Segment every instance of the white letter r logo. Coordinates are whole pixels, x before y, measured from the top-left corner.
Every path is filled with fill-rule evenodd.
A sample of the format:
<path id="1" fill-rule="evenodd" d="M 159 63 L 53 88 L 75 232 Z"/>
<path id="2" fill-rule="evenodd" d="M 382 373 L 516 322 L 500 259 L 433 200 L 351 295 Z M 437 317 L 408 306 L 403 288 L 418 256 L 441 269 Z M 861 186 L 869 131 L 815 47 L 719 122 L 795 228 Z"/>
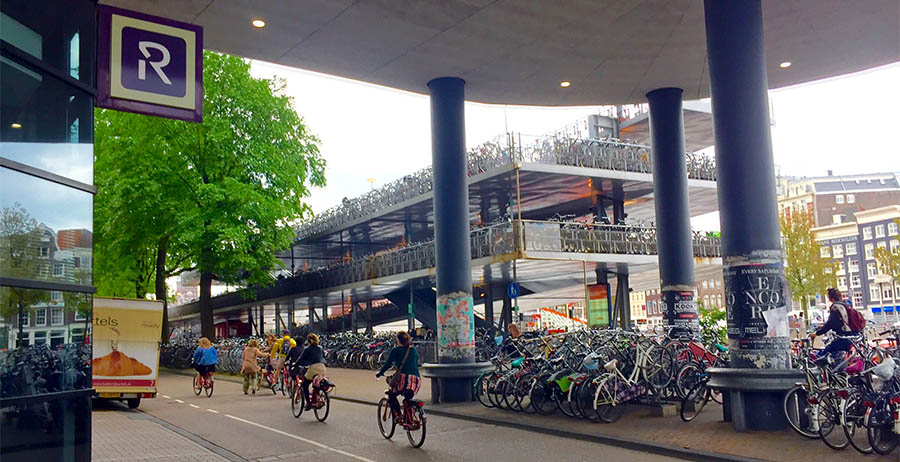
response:
<path id="1" fill-rule="evenodd" d="M 154 49 L 162 52 L 162 59 L 156 62 L 150 61 L 150 65 L 164 83 L 168 85 L 173 85 L 162 69 L 168 65 L 170 61 L 170 52 L 166 47 L 158 43 L 149 41 L 139 41 L 138 46 L 140 51 L 146 59 L 138 59 L 138 80 L 146 80 L 146 65 L 151 54 L 149 49 Z"/>

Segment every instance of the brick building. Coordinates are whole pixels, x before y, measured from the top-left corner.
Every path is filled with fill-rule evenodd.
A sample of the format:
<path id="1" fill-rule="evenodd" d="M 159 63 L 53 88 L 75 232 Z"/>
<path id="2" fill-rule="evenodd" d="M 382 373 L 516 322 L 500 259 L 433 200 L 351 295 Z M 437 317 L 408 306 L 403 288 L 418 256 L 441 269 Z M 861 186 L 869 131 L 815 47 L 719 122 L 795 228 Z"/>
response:
<path id="1" fill-rule="evenodd" d="M 694 296 L 699 306 L 705 309 L 724 309 L 725 305 L 723 279 L 721 277 L 706 279 L 696 281 L 694 287 Z M 664 305 L 661 301 L 661 295 L 658 289 L 643 291 L 644 307 L 648 325 L 652 327 L 665 324 L 664 315 Z M 634 305 L 632 305 L 632 314 L 636 311 Z M 633 296 L 631 300 L 636 300 Z"/>
<path id="2" fill-rule="evenodd" d="M 778 204 L 780 213 L 789 215 L 803 211 L 810 214 L 814 219 L 814 225 L 821 227 L 853 220 L 854 213 L 900 203 L 900 180 L 896 173 L 880 173 L 856 175 L 834 176 L 829 170 L 829 175 L 822 177 L 802 178 L 780 177 L 777 184 Z"/>

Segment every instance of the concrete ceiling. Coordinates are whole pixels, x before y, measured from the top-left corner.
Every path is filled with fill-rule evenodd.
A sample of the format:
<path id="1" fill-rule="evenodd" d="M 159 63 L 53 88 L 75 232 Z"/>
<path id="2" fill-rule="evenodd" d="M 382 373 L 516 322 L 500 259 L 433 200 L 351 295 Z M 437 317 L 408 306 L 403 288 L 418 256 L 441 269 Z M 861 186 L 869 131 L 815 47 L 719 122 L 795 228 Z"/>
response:
<path id="1" fill-rule="evenodd" d="M 101 0 L 109 4 L 204 26 L 204 47 L 241 56 L 422 93 L 428 80 L 442 76 L 459 76 L 467 81 L 467 100 L 491 103 L 543 105 L 586 105 L 643 102 L 646 91 L 665 86 L 681 87 L 687 100 L 709 96 L 702 0 L 295 0 Z M 895 0 L 763 0 L 769 86 L 774 89 L 900 61 L 900 2 Z M 269 23 L 264 29 L 253 29 L 249 21 L 260 17 Z M 784 60 L 794 64 L 783 71 L 777 65 Z M 563 90 L 559 81 L 570 80 L 573 86 Z"/>

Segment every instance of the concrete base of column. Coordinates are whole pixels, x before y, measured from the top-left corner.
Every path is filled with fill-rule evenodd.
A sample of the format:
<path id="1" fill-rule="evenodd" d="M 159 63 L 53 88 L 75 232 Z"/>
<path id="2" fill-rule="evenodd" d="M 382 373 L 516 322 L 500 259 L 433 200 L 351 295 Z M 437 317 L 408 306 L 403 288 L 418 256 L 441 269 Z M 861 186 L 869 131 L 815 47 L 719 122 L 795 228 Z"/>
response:
<path id="1" fill-rule="evenodd" d="M 444 364 L 423 364 L 420 368 L 423 377 L 431 379 L 432 403 L 472 402 L 475 398 L 473 392 L 474 382 L 480 375 L 493 369 L 494 365 L 489 362 L 478 362 L 474 363 Z"/>
<path id="2" fill-rule="evenodd" d="M 736 431 L 746 431 L 759 430 L 772 431 L 786 429 L 789 424 L 784 413 L 783 403 L 786 392 L 805 379 L 804 373 L 798 370 L 784 369 L 749 369 L 709 368 L 708 372 L 710 376 L 709 387 L 719 389 L 723 394 L 723 420 L 731 422 Z"/>

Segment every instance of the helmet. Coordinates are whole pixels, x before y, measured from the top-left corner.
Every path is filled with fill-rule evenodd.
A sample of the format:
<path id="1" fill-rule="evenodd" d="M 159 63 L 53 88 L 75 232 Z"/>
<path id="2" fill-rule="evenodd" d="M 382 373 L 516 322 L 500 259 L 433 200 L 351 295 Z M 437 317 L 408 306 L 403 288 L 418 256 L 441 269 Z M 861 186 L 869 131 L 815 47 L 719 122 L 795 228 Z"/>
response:
<path id="1" fill-rule="evenodd" d="M 289 335 L 290 333 L 290 331 L 286 329 L 282 331 L 282 334 L 285 335 Z"/>

